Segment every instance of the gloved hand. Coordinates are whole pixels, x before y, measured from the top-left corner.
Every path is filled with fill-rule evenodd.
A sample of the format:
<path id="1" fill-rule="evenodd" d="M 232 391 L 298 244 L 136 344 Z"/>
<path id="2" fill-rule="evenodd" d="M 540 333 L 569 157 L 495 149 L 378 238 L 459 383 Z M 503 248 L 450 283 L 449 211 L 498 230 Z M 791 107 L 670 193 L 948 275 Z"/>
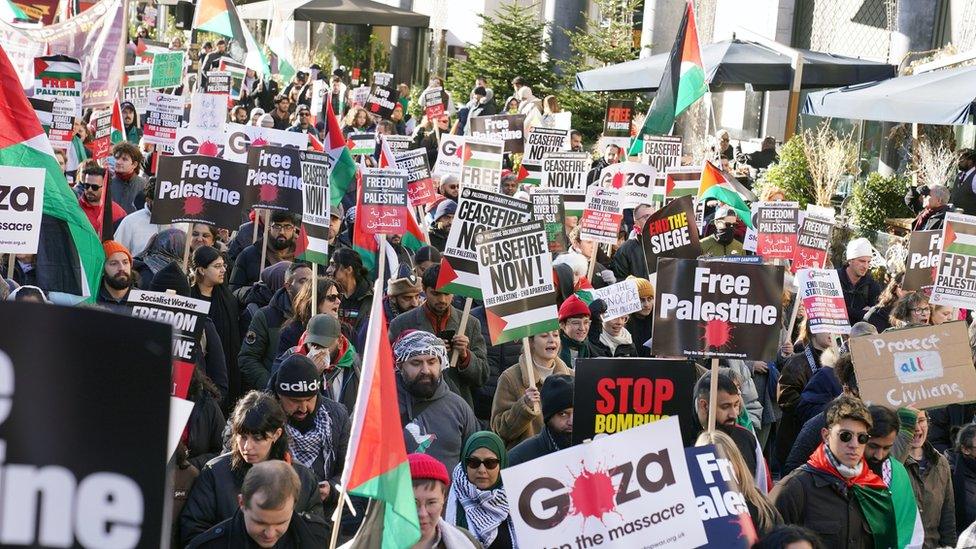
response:
<path id="1" fill-rule="evenodd" d="M 606 303 L 601 299 L 595 299 L 588 305 L 591 317 L 598 318 L 608 310 Z"/>
<path id="2" fill-rule="evenodd" d="M 616 283 L 617 281 L 613 272 L 613 271 L 606 269 L 597 274 L 603 281 L 605 284 L 610 285 Z"/>

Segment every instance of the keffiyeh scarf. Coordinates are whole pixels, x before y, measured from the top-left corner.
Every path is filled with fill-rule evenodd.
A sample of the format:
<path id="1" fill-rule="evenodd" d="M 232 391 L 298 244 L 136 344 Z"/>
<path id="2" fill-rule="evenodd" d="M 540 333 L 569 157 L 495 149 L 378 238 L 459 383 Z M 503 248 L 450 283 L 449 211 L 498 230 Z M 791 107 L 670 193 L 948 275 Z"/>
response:
<path id="1" fill-rule="evenodd" d="M 455 465 L 452 475 L 452 482 L 446 509 L 446 519 L 448 523 L 457 524 L 457 514 L 459 505 L 463 508 L 468 529 L 472 532 L 485 547 L 494 542 L 498 534 L 498 529 L 509 516 L 509 503 L 503 487 L 486 490 L 481 490 L 471 483 L 467 476 L 464 462 Z M 508 526 L 514 549 L 518 546 L 510 520 Z"/>
<path id="2" fill-rule="evenodd" d="M 289 423 L 286 423 L 286 430 L 290 439 L 290 445 L 294 459 L 311 469 L 318 455 L 322 454 L 324 464 L 323 469 L 327 478 L 334 458 L 334 450 L 332 442 L 332 420 L 326 408 L 319 403 L 314 418 L 314 425 L 307 432 L 303 433 Z"/>

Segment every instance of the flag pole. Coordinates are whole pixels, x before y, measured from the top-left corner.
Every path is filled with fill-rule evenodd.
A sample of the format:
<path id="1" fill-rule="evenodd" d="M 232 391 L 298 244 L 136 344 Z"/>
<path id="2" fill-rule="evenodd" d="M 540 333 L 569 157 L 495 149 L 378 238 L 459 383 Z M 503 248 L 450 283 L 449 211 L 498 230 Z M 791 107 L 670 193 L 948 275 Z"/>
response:
<path id="1" fill-rule="evenodd" d="M 466 325 L 467 325 L 473 300 L 471 297 L 466 297 L 463 310 L 456 335 L 463 335 L 466 329 Z M 450 365 L 451 368 L 456 367 L 459 358 L 459 354 L 456 350 L 452 350 Z"/>
<path id="2" fill-rule="evenodd" d="M 532 359 L 529 338 L 527 337 L 522 338 L 523 348 L 525 372 L 528 387 L 532 388 L 536 387 L 536 382 L 534 368 L 534 363 Z M 532 405 L 532 411 L 539 412 L 538 404 L 534 403 Z"/>
<path id="3" fill-rule="evenodd" d="M 16 258 L 14 253 L 8 254 L 7 278 L 12 280 L 15 267 Z"/>
<path id="4" fill-rule="evenodd" d="M 265 213 L 265 220 L 263 234 L 259 272 L 264 269 L 267 255 L 267 251 L 269 231 L 271 211 L 269 208 Z"/>
<path id="5" fill-rule="evenodd" d="M 707 429 L 710 434 L 715 431 L 717 404 L 718 374 L 718 367 L 719 358 L 711 358 L 709 400 L 708 423 Z"/>

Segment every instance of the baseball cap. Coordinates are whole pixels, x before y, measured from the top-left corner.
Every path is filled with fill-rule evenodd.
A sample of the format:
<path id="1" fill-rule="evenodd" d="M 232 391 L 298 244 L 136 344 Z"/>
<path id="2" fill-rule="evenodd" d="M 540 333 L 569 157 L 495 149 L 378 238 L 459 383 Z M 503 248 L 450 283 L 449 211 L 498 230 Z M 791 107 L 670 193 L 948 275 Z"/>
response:
<path id="1" fill-rule="evenodd" d="M 341 334 L 341 329 L 337 318 L 328 314 L 315 314 L 309 321 L 306 330 L 304 342 L 309 343 L 313 343 L 325 347 L 329 347 L 335 343 Z"/>

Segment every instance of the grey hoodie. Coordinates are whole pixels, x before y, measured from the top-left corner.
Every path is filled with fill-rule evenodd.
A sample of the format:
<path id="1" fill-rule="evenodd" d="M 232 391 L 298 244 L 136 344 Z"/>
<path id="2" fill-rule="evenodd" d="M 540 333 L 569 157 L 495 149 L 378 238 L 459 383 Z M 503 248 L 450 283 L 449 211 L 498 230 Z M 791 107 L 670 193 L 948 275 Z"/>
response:
<path id="1" fill-rule="evenodd" d="M 481 428 L 471 408 L 462 397 L 452 392 L 442 378 L 433 396 L 428 399 L 419 399 L 406 390 L 402 374 L 398 373 L 396 377 L 401 424 L 403 428 L 407 453 L 426 453 L 442 462 L 451 472 L 460 460 L 460 455 L 467 438 Z"/>

